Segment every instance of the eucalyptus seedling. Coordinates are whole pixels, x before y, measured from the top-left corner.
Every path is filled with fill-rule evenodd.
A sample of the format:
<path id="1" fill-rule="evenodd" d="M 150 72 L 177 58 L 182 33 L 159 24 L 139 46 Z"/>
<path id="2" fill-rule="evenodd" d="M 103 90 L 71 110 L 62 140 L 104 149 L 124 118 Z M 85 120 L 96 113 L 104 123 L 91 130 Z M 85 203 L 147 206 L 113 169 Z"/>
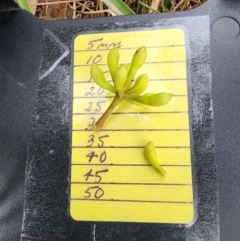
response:
<path id="1" fill-rule="evenodd" d="M 126 65 L 123 64 L 119 65 L 120 54 L 119 53 L 118 48 L 114 48 L 109 51 L 107 58 L 107 62 L 110 73 L 113 81 L 113 85 L 107 81 L 102 71 L 96 64 L 92 64 L 90 72 L 92 78 L 96 84 L 105 89 L 115 94 L 115 96 L 112 102 L 105 112 L 93 126 L 93 131 L 99 131 L 104 124 L 106 120 L 113 111 L 120 103 L 121 101 L 125 100 L 133 104 L 138 105 L 140 104 L 157 107 L 166 105 L 170 100 L 173 94 L 161 92 L 156 94 L 148 93 L 141 95 L 147 88 L 148 84 L 148 74 L 143 74 L 138 77 L 134 83 L 134 78 L 136 73 L 142 66 L 145 62 L 147 57 L 147 52 L 145 47 L 143 46 L 136 51 L 133 56 L 131 63 Z"/>
<path id="2" fill-rule="evenodd" d="M 145 157 L 150 164 L 163 176 L 167 175 L 166 174 L 166 172 L 159 163 L 157 158 L 157 154 L 155 148 L 155 147 L 152 141 L 151 141 L 147 143 L 145 147 L 144 152 Z"/>

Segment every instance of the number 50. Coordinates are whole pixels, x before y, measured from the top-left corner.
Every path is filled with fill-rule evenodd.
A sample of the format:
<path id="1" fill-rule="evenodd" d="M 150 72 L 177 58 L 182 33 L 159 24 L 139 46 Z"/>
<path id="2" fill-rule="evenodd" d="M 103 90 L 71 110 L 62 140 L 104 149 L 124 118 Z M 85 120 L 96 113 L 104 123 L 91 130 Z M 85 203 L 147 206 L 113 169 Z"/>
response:
<path id="1" fill-rule="evenodd" d="M 104 193 L 103 189 L 98 186 L 92 186 L 94 187 L 89 187 L 85 192 L 85 194 L 88 194 L 83 197 L 86 198 L 90 198 L 92 196 L 92 192 L 90 192 L 94 190 L 95 191 L 94 194 L 94 198 L 96 199 L 100 199 L 104 194 Z"/>

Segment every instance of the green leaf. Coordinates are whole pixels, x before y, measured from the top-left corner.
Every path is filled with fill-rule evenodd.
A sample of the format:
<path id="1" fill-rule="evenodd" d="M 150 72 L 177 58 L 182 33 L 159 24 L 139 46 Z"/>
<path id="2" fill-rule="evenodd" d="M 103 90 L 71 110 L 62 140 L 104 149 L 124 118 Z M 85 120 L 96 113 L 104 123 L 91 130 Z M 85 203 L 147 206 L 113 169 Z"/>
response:
<path id="1" fill-rule="evenodd" d="M 150 94 L 146 94 L 142 96 L 136 95 L 128 96 L 126 100 L 132 101 L 134 102 L 138 102 L 146 105 L 158 107 L 156 106 L 163 106 L 167 104 L 171 99 L 172 98 L 172 94 L 162 92 L 164 93 Z"/>
<path id="2" fill-rule="evenodd" d="M 28 4 L 27 0 L 18 0 L 18 3 L 21 8 L 29 12 L 31 12 L 30 8 Z"/>
<path id="3" fill-rule="evenodd" d="M 164 3 L 165 11 L 168 11 L 169 13 L 170 9 L 171 0 L 164 0 Z"/>
<path id="4" fill-rule="evenodd" d="M 131 64 L 127 64 L 126 66 L 127 70 L 128 73 L 131 67 Z"/>
<path id="5" fill-rule="evenodd" d="M 124 89 L 124 84 L 126 80 L 127 76 L 127 67 L 125 65 L 121 65 L 116 69 L 113 80 L 114 82 L 114 84 L 120 97 L 121 97 L 124 95 L 125 87 Z"/>
<path id="6" fill-rule="evenodd" d="M 118 15 L 134 15 L 135 13 L 121 0 L 102 0 L 103 3 L 107 5 L 107 7 Z"/>
<path id="7" fill-rule="evenodd" d="M 159 163 L 157 157 L 157 155 L 154 144 L 153 144 L 152 141 L 151 141 L 147 143 L 144 150 L 144 155 L 148 162 L 163 176 L 165 176 L 166 172 Z"/>
<path id="8" fill-rule="evenodd" d="M 115 87 L 108 82 L 107 81 L 102 71 L 96 64 L 92 64 L 90 72 L 91 76 L 91 77 L 98 86 L 99 84 L 99 86 L 112 92 L 115 93 L 116 91 Z"/>
<path id="9" fill-rule="evenodd" d="M 125 100 L 129 102 L 134 105 L 139 106 L 143 106 L 146 105 L 139 102 L 136 102 L 129 99 L 124 98 L 124 100 Z"/>
<path id="10" fill-rule="evenodd" d="M 107 62 L 108 66 L 112 79 L 114 78 L 114 74 L 117 68 L 120 56 L 118 49 L 119 48 L 114 47 L 116 48 L 111 49 L 108 54 L 107 58 Z"/>
<path id="11" fill-rule="evenodd" d="M 140 1 L 138 1 L 139 4 L 147 8 L 147 9 L 151 10 L 156 13 L 160 13 L 160 12 L 146 4 Z"/>
<path id="12" fill-rule="evenodd" d="M 139 76 L 134 84 L 131 88 L 127 90 L 127 94 L 134 95 L 138 95 L 144 92 L 146 89 L 148 85 L 148 76 L 147 74 L 143 74 Z"/>
<path id="13" fill-rule="evenodd" d="M 133 80 L 136 73 L 142 66 L 145 62 L 147 57 L 147 51 L 145 46 L 142 46 L 142 47 L 136 50 L 134 54 L 131 62 L 131 66 L 128 72 L 127 80 L 126 81 L 125 86 L 127 89 L 131 85 L 131 81 Z"/>

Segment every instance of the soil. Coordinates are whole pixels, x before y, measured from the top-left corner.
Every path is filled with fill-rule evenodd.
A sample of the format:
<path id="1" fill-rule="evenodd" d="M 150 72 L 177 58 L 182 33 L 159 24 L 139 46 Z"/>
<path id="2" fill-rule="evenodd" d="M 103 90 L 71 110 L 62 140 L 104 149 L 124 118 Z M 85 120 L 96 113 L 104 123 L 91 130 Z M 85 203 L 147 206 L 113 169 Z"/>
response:
<path id="1" fill-rule="evenodd" d="M 114 16 L 113 12 L 109 11 L 107 7 L 99 0 L 72 0 L 38 0 L 35 15 L 42 19 L 49 20 L 72 19 L 78 18 L 82 18 L 101 17 Z M 156 9 L 160 12 L 177 11 L 183 11 L 191 9 L 197 7 L 208 0 L 164 0 L 169 4 L 165 5 L 163 0 L 140 0 L 152 8 Z M 154 14 L 151 10 L 145 7 L 138 4 L 138 0 L 124 0 L 127 5 L 136 13 L 141 14 L 145 13 Z M 43 3 L 43 5 L 40 4 Z"/>

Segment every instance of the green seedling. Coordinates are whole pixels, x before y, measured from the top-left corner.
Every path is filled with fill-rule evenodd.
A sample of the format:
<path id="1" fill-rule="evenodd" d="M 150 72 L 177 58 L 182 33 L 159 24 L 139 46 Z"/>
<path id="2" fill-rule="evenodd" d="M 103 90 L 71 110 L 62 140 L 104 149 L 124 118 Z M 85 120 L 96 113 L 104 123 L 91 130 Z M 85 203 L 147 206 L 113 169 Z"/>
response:
<path id="1" fill-rule="evenodd" d="M 163 176 L 167 175 L 166 174 L 166 172 L 159 163 L 157 157 L 157 155 L 154 144 L 151 141 L 147 143 L 144 150 L 144 155 L 148 162 Z"/>
<path id="2" fill-rule="evenodd" d="M 92 64 L 90 72 L 92 78 L 96 84 L 105 89 L 115 94 L 113 101 L 102 116 L 100 118 L 93 126 L 92 129 L 95 131 L 99 131 L 104 124 L 106 120 L 116 107 L 124 100 L 136 105 L 144 105 L 153 106 L 157 107 L 166 105 L 170 100 L 173 94 L 163 92 L 155 94 L 149 93 L 141 95 L 147 88 L 148 84 L 148 74 L 143 74 L 138 77 L 135 82 L 133 81 L 136 73 L 142 66 L 145 62 L 147 57 L 147 52 L 145 47 L 140 47 L 134 54 L 132 59 L 131 64 L 124 65 L 124 64 L 119 65 L 119 61 L 120 55 L 117 47 L 110 50 L 107 57 L 107 62 L 110 73 L 113 80 L 113 85 L 107 81 L 102 71 L 96 64 Z"/>

